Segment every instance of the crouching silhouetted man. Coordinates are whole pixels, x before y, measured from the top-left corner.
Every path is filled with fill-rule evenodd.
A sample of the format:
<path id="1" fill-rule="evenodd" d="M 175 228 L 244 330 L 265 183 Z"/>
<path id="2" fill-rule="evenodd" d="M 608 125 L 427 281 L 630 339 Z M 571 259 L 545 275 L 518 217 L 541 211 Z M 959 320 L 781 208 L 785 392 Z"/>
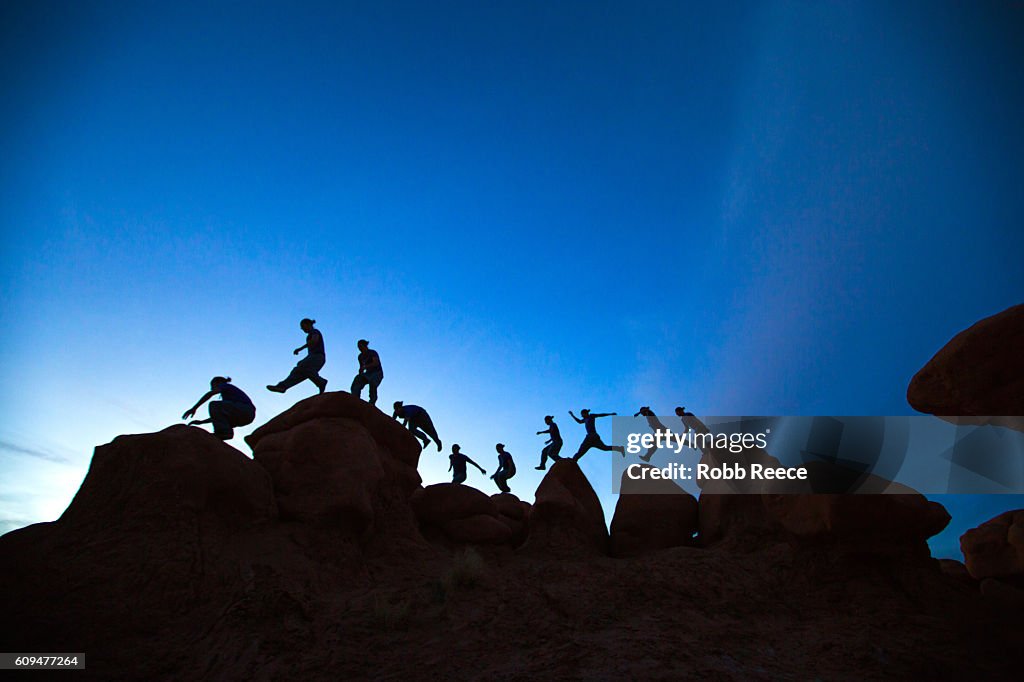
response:
<path id="1" fill-rule="evenodd" d="M 213 378 L 210 383 L 210 391 L 203 395 L 196 404 L 182 415 L 182 419 L 188 419 L 194 416 L 199 407 L 213 396 L 219 394 L 223 399 L 209 403 L 210 419 L 189 421 L 189 426 L 212 423 L 214 435 L 223 440 L 229 440 L 234 437 L 233 428 L 250 424 L 255 420 L 255 407 L 251 400 L 243 391 L 232 384 L 230 377 L 218 377 Z"/>
<path id="2" fill-rule="evenodd" d="M 506 493 L 512 492 L 507 484 L 508 479 L 512 478 L 516 473 L 516 469 L 515 464 L 510 453 L 505 450 L 504 444 L 499 443 L 495 446 L 498 453 L 498 469 L 491 477 L 495 482 L 501 492 Z"/>
<path id="3" fill-rule="evenodd" d="M 416 438 L 423 442 L 424 449 L 433 439 L 439 453 L 442 448 L 442 444 L 430 417 L 424 408 L 414 405 L 406 405 L 401 401 L 395 401 L 393 418 L 401 419 L 403 423 L 413 434 Z"/>

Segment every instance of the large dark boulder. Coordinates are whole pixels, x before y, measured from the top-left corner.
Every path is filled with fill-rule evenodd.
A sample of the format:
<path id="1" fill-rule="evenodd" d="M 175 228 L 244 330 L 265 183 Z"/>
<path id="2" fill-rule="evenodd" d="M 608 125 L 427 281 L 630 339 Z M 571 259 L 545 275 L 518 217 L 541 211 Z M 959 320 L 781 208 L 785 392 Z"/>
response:
<path id="1" fill-rule="evenodd" d="M 912 378 L 907 391 L 908 402 L 915 410 L 936 415 L 985 416 L 995 415 L 1024 416 L 1024 303 L 980 321 L 955 336 Z"/>
<path id="2" fill-rule="evenodd" d="M 5 644 L 17 648 L 47 642 L 54 650 L 79 651 L 91 641 L 113 641 L 123 636 L 159 631 L 166 624 L 222 593 L 233 540 L 277 519 L 271 479 L 262 467 L 202 429 L 174 425 L 158 433 L 120 436 L 109 444 L 97 447 L 82 486 L 60 519 L 11 532 L 0 539 L 0 608 L 10 629 Z"/>
<path id="3" fill-rule="evenodd" d="M 667 548 L 694 544 L 694 536 L 698 529 L 698 500 L 670 480 L 644 478 L 639 480 L 633 479 L 624 473 L 620 485 L 620 492 L 610 526 L 610 552 L 612 556 L 621 557 L 635 556 Z M 652 465 L 639 465 L 645 469 L 654 469 Z"/>
<path id="4" fill-rule="evenodd" d="M 1024 580 L 1024 508 L 1005 512 L 966 532 L 960 539 L 961 549 L 964 555 L 967 569 L 974 579 L 995 578 L 1006 578 Z"/>
<path id="5" fill-rule="evenodd" d="M 445 541 L 457 544 L 492 544 L 518 546 L 525 538 L 530 505 L 521 501 L 514 495 L 505 493 L 490 496 L 470 486 L 450 483 L 441 483 L 428 486 L 417 491 L 412 498 L 412 504 L 421 528 L 428 539 Z"/>
<path id="6" fill-rule="evenodd" d="M 491 497 L 475 488 L 467 485 L 448 483 L 441 483 L 427 486 L 416 491 L 411 501 L 418 520 L 422 524 L 439 525 L 457 519 L 478 515 L 498 516 L 498 509 Z"/>
<path id="7" fill-rule="evenodd" d="M 512 535 L 510 541 L 513 546 L 519 546 L 526 540 L 529 518 L 532 511 L 532 505 L 521 500 L 512 493 L 499 493 L 491 496 L 498 511 L 498 519 L 508 527 Z"/>
<path id="8" fill-rule="evenodd" d="M 608 554 L 608 533 L 599 499 L 577 463 L 571 460 L 564 459 L 555 462 L 544 477 L 536 492 L 536 497 L 529 519 L 528 536 L 523 548 L 527 552 L 563 557 L 582 557 Z"/>
<path id="9" fill-rule="evenodd" d="M 396 422 L 361 400 L 346 393 L 326 393 L 302 401 L 247 436 L 255 460 L 269 472 L 282 519 L 329 525 L 348 535 L 364 538 L 384 531 L 386 510 L 406 510 L 407 523 L 399 521 L 406 531 L 413 526 L 407 500 L 421 484 L 416 468 L 420 451 L 415 438 Z"/>

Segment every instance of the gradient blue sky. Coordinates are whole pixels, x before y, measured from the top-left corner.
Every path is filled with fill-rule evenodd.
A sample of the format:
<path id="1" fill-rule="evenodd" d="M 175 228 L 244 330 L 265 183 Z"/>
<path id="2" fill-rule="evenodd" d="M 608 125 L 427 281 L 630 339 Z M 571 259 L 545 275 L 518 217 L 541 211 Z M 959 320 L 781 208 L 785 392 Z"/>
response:
<path id="1" fill-rule="evenodd" d="M 1023 3 L 825 3 L 517 2 L 156 3 L 5 2 L 0 7 L 0 317 L 0 531 L 58 516 L 78 487 L 94 446 L 122 433 L 153 431 L 176 422 L 216 374 L 228 374 L 257 401 L 259 424 L 314 390 L 307 384 L 279 397 L 261 388 L 290 370 L 301 316 L 316 317 L 329 345 L 325 376 L 344 389 L 355 371 L 355 340 L 367 336 L 386 364 L 381 404 L 401 399 L 428 407 L 443 438 L 493 470 L 495 441 L 504 441 L 521 466 L 513 491 L 532 499 L 544 413 L 558 417 L 571 452 L 583 434 L 565 412 L 583 407 L 630 414 L 642 403 L 666 413 L 680 403 L 700 414 L 909 414 L 904 391 L 911 376 L 955 331 L 1024 299 L 1024 172 Z M 932 544 L 938 555 L 956 555 L 959 533 L 1024 498 L 945 498 L 955 523 Z M 606 456 L 595 451 L 582 461 L 610 516 L 614 502 Z M 425 483 L 446 480 L 447 459 L 429 450 L 420 461 Z"/>

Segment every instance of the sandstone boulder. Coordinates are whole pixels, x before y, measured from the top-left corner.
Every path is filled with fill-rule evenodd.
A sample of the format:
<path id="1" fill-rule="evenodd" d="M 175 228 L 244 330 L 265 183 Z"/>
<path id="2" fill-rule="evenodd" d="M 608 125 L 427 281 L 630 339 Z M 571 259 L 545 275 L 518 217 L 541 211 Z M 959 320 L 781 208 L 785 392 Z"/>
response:
<path id="1" fill-rule="evenodd" d="M 420 524 L 440 525 L 453 520 L 477 515 L 498 516 L 498 509 L 491 497 L 473 487 L 467 485 L 447 483 L 440 483 L 427 486 L 416 491 L 412 498 L 412 505 Z"/>
<path id="2" fill-rule="evenodd" d="M 694 544 L 693 536 L 698 529 L 698 500 L 670 480 L 650 479 L 634 480 L 623 474 L 619 496 L 610 526 L 610 552 L 612 556 L 621 557 L 635 556 L 671 547 Z M 649 469 L 654 467 L 648 465 L 640 465 Z"/>
<path id="3" fill-rule="evenodd" d="M 276 518 L 277 514 L 270 478 L 264 470 L 240 452 L 202 429 L 177 425 L 156 433 L 118 436 L 109 444 L 97 447 L 82 485 L 60 520 L 60 525 L 67 528 L 89 526 L 146 530 L 152 526 L 165 527 L 167 517 L 199 517 L 226 530 L 233 530 Z"/>
<path id="4" fill-rule="evenodd" d="M 451 520 L 442 524 L 442 529 L 449 538 L 457 542 L 469 544 L 510 544 L 512 537 L 512 530 L 496 516 L 480 514 L 472 516 Z"/>
<path id="5" fill-rule="evenodd" d="M 202 429 L 180 425 L 150 434 L 119 436 L 110 443 L 96 448 L 88 473 L 66 512 L 56 521 L 23 528 L 0 537 L 0 583 L 19 586 L 16 591 L 3 591 L 0 606 L 9 622 L 21 623 L 11 645 L 37 637 L 59 647 L 140 632 L 156 632 L 171 620 L 206 603 L 224 590 L 223 575 L 231 573 L 231 544 L 237 539 L 272 524 L 277 517 L 271 479 L 263 468 L 232 447 Z"/>
<path id="6" fill-rule="evenodd" d="M 301 400 L 290 408 L 258 428 L 244 440 L 255 450 L 260 440 L 272 434 L 288 430 L 300 424 L 325 418 L 347 418 L 359 423 L 368 431 L 372 439 L 395 458 L 413 468 L 417 467 L 421 448 L 418 440 L 397 421 L 370 404 L 346 392 L 329 392 Z"/>
<path id="7" fill-rule="evenodd" d="M 525 541 L 527 532 L 529 516 L 533 506 L 521 500 L 516 496 L 510 493 L 500 493 L 491 496 L 498 510 L 498 519 L 508 527 L 512 535 L 510 541 L 513 546 L 519 546 Z"/>
<path id="8" fill-rule="evenodd" d="M 524 546 L 525 551 L 555 556 L 578 557 L 608 554 L 608 533 L 599 499 L 577 463 L 564 458 L 554 463 L 544 477 L 536 492 L 536 499 L 529 517 L 528 537 Z"/>
<path id="9" fill-rule="evenodd" d="M 994 578 L 1024 578 L 1024 509 L 1005 512 L 967 532 L 961 537 L 960 542 L 968 571 L 975 579 Z"/>
<path id="10" fill-rule="evenodd" d="M 777 522 L 767 514 L 760 494 L 725 494 L 702 492 L 698 499 L 698 541 L 701 546 L 707 547 L 725 542 L 736 547 L 755 548 L 765 544 L 782 540 L 781 532 Z"/>
<path id="11" fill-rule="evenodd" d="M 978 583 L 969 573 L 966 567 L 962 562 L 952 559 L 939 559 L 938 562 L 940 570 L 942 574 L 953 580 L 976 587 Z"/>
<path id="12" fill-rule="evenodd" d="M 907 554 L 925 557 L 930 556 L 926 541 L 947 526 L 951 518 L 943 506 L 918 494 L 898 494 L 879 495 L 857 494 L 815 494 L 811 495 L 765 495 L 765 509 L 786 532 L 793 543 L 802 546 L 840 546 L 844 549 L 871 554 Z"/>
<path id="13" fill-rule="evenodd" d="M 938 415 L 1001 415 L 1020 416 L 1024 414 L 1024 303 L 980 321 L 953 337 L 911 380 L 907 393 L 908 403 L 918 411 Z"/>
<path id="14" fill-rule="evenodd" d="M 413 495 L 412 504 L 422 530 L 428 538 L 437 540 L 439 531 L 443 539 L 458 544 L 489 544 L 514 545 L 522 540 L 525 514 L 521 502 L 512 495 L 497 495 L 490 497 L 475 488 L 462 484 L 442 483 L 428 486 L 419 490 Z M 507 515 L 503 511 L 518 515 L 518 520 Z"/>
<path id="15" fill-rule="evenodd" d="M 346 393 L 328 393 L 307 398 L 261 427 L 246 439 L 253 448 L 254 458 L 270 475 L 281 515 L 286 520 L 329 525 L 348 535 L 365 538 L 375 531 L 382 532 L 386 513 L 394 509 L 409 519 L 395 519 L 399 525 L 413 527 L 408 499 L 419 486 L 420 479 L 416 470 L 419 448 L 411 434 L 370 405 Z"/>
<path id="16" fill-rule="evenodd" d="M 982 595 L 996 603 L 1006 607 L 1024 609 L 1024 590 L 1016 586 L 994 578 L 987 578 L 981 581 L 979 588 Z"/>

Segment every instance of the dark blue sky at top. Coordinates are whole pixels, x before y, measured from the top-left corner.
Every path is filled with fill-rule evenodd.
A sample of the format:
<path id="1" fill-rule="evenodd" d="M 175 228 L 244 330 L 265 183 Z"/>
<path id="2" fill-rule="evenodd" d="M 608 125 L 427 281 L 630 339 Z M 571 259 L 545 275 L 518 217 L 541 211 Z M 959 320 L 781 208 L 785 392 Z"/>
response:
<path id="1" fill-rule="evenodd" d="M 579 435 L 564 411 L 584 407 L 630 414 L 642 403 L 664 412 L 681 403 L 699 414 L 908 414 L 904 391 L 912 374 L 959 329 L 1022 300 L 1024 111 L 1020 3 L 730 3 L 79 3 L 9 2 L 0 7 L 0 260 L 3 285 L 1 468 L 24 483 L 0 489 L 1 519 L 9 528 L 59 513 L 84 474 L 89 448 L 120 433 L 165 427 L 195 400 L 212 374 L 228 373 L 257 400 L 260 422 L 309 392 L 269 397 L 261 387 L 287 372 L 303 315 L 317 318 L 328 342 L 327 378 L 343 389 L 354 371 L 354 340 L 367 336 L 381 352 L 387 371 L 381 402 L 403 399 L 427 406 L 446 439 L 488 463 L 498 439 L 522 462 L 515 492 L 531 497 L 543 414 L 561 418 L 569 450 Z M 939 551 L 952 553 L 959 532 L 1022 499 L 945 498 L 955 522 Z M 603 454 L 582 460 L 611 514 Z M 423 456 L 425 481 L 443 480 L 447 460 Z"/>

